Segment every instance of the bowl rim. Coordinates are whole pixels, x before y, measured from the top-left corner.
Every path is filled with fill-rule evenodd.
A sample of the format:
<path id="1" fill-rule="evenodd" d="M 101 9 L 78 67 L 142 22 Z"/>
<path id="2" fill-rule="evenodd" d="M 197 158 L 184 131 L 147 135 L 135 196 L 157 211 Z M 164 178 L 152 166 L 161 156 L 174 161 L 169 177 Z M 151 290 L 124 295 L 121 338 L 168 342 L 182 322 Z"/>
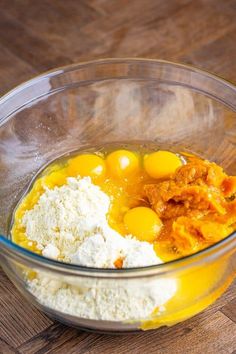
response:
<path id="1" fill-rule="evenodd" d="M 125 268 L 120 269 L 88 267 L 64 262 L 44 257 L 18 245 L 0 234 L 0 249 L 2 248 L 3 252 L 3 256 L 8 256 L 15 261 L 22 264 L 22 260 L 26 266 L 39 268 L 52 271 L 57 273 L 58 271 L 62 274 L 74 276 L 77 275 L 86 277 L 113 278 L 119 279 L 120 278 L 137 278 L 158 275 L 170 275 L 179 270 L 184 270 L 196 266 L 213 262 L 221 256 L 228 252 L 232 251 L 235 252 L 236 240 L 236 232 L 233 232 L 225 238 L 210 246 L 195 253 L 176 259 L 155 265 L 141 267 Z"/>
<path id="2" fill-rule="evenodd" d="M 185 64 L 173 61 L 170 61 L 162 59 L 157 59 L 137 57 L 134 58 L 130 57 L 120 57 L 112 58 L 103 58 L 91 60 L 83 61 L 75 63 L 68 64 L 63 66 L 56 67 L 56 68 L 44 71 L 40 74 L 36 75 L 29 79 L 22 82 L 6 92 L 0 96 L 0 106 L 8 99 L 19 92 L 23 89 L 29 87 L 33 84 L 38 82 L 38 80 L 56 76 L 63 73 L 73 71 L 80 68 L 96 64 L 105 64 L 127 62 L 146 62 L 158 64 L 164 64 L 174 66 L 192 71 L 208 77 L 220 82 L 229 88 L 236 92 L 236 84 L 232 81 L 226 79 L 217 74 L 204 69 L 204 70 L 190 64 Z"/>
<path id="3" fill-rule="evenodd" d="M 143 267 L 129 268 L 119 269 L 87 267 L 63 262 L 44 257 L 24 248 L 13 242 L 6 237 L 0 235 L 0 247 L 3 251 L 3 257 L 7 255 L 16 261 L 23 261 L 27 265 L 48 269 L 53 272 L 60 272 L 65 274 L 85 276 L 86 277 L 117 278 L 131 278 L 151 276 L 159 274 L 170 274 L 178 269 L 182 270 L 188 268 L 193 264 L 197 266 L 202 262 L 212 261 L 221 255 L 236 249 L 236 230 L 225 238 L 195 253 L 173 260 L 159 264 Z M 52 69 L 47 71 L 21 83 L 0 97 L 0 106 L 12 97 L 24 89 L 27 88 L 41 80 L 79 69 L 87 66 L 91 66 L 99 64 L 105 64 L 131 62 L 147 62 L 157 64 L 164 64 L 188 70 L 213 79 L 221 83 L 231 89 L 236 95 L 236 86 L 234 83 L 208 71 L 200 69 L 194 66 L 160 59 L 134 58 L 126 57 L 128 58 L 112 58 L 98 59 L 70 64 Z M 0 122 L 0 126 L 5 122 L 5 118 Z M 11 115 L 16 113 L 12 111 Z"/>

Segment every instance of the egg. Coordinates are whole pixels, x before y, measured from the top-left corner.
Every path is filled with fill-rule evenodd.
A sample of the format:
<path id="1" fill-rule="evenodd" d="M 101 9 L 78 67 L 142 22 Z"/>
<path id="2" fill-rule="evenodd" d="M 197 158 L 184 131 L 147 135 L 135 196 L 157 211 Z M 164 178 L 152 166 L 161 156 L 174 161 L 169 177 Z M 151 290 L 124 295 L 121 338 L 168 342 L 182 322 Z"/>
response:
<path id="1" fill-rule="evenodd" d="M 104 178 L 106 171 L 106 166 L 104 160 L 100 157 L 96 155 L 92 154 L 83 154 L 69 160 L 68 163 L 67 172 L 69 176 L 79 176 L 84 177 L 88 176 L 95 180 L 98 179 L 100 180 Z"/>
<path id="2" fill-rule="evenodd" d="M 128 233 L 134 236 L 141 241 L 153 242 L 156 238 L 162 226 L 162 222 L 157 215 L 153 210 L 147 207 L 136 207 L 127 211 L 124 217 L 124 224 L 126 228 Z"/>
<path id="3" fill-rule="evenodd" d="M 159 151 L 152 153 L 144 157 L 144 166 L 145 170 L 150 177 L 157 179 L 167 178 L 175 172 L 178 167 L 182 166 L 182 162 L 180 158 L 175 154 L 171 152 L 167 151 Z"/>
<path id="4" fill-rule="evenodd" d="M 108 170 L 113 177 L 116 178 L 125 178 L 130 176 L 133 175 L 139 171 L 139 159 L 136 154 L 130 151 L 126 150 L 116 150 L 108 155 L 106 161 L 107 166 Z"/>

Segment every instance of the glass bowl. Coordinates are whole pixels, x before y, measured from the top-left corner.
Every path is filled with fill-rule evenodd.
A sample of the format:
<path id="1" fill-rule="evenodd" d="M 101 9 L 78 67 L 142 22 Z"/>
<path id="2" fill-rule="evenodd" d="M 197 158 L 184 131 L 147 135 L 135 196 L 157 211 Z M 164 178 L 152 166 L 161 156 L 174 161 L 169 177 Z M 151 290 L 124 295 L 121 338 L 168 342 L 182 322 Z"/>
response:
<path id="1" fill-rule="evenodd" d="M 134 269 L 113 270 L 88 268 L 48 259 L 33 253 L 11 242 L 9 233 L 14 208 L 32 179 L 42 167 L 57 157 L 77 149 L 100 144 L 123 142 L 150 142 L 166 149 L 196 153 L 223 166 L 228 174 L 236 174 L 235 160 L 236 144 L 236 87 L 220 78 L 192 67 L 158 60 L 134 59 L 107 59 L 59 68 L 37 77 L 19 86 L 0 99 L 0 234 L 5 235 L 0 238 L 0 261 L 5 272 L 25 297 L 50 316 L 68 324 L 86 329 L 108 332 L 126 332 L 172 325 L 193 316 L 214 302 L 225 290 L 234 278 L 236 266 L 235 254 L 236 234 L 232 234 L 220 242 L 196 254 L 160 265 Z M 46 292 L 37 290 L 30 285 L 40 277 Z M 50 294 L 59 290 L 61 295 L 56 299 Z M 71 297 L 77 299 L 76 306 L 70 302 Z"/>

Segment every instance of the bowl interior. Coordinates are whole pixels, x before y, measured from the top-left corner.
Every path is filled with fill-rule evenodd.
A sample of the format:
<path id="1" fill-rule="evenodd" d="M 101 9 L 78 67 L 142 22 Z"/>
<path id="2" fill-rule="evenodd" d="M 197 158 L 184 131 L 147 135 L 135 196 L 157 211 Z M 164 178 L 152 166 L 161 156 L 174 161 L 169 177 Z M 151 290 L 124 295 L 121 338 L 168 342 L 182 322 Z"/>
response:
<path id="1" fill-rule="evenodd" d="M 235 158 L 236 146 L 236 92 L 235 87 L 219 79 L 198 70 L 165 62 L 142 60 L 109 60 L 74 66 L 49 73 L 35 79 L 17 88 L 0 100 L 0 221 L 0 233 L 7 235 L 10 217 L 15 205 L 30 181 L 41 168 L 50 161 L 64 154 L 77 149 L 95 145 L 116 142 L 151 142 L 155 146 L 180 152 L 185 151 L 196 153 L 223 166 L 229 174 L 236 174 Z"/>

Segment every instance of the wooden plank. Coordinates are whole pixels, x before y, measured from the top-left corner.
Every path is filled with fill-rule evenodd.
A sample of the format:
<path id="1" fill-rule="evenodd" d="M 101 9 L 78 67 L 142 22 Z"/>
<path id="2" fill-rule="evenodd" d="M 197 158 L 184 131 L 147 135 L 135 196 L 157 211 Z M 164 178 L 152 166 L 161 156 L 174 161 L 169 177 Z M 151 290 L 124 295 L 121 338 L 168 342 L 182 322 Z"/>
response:
<path id="1" fill-rule="evenodd" d="M 92 334 L 84 332 L 58 324 L 54 324 L 46 330 L 42 332 L 22 345 L 18 347 L 19 352 L 23 354 L 33 354 L 37 352 L 44 353 L 54 352 L 55 353 L 68 350 L 64 349 L 71 346 L 71 344 L 78 341 L 82 343 L 84 347 L 88 346 L 91 343 L 93 343 L 102 336 L 98 334 Z M 81 349 L 76 348 L 77 352 L 80 353 Z"/>
<path id="2" fill-rule="evenodd" d="M 195 65 L 206 70 L 212 71 L 219 75 L 236 83 L 236 48 L 235 44 L 236 36 L 236 28 L 227 33 L 213 42 L 207 43 L 203 46 L 196 50 L 180 58 L 183 61 Z"/>
<path id="3" fill-rule="evenodd" d="M 4 271 L 0 270 L 0 301 L 1 305 L 0 320 L 0 339 L 4 342 L 11 347 L 16 347 L 28 340 L 29 338 L 33 337 L 52 324 L 52 321 L 43 314 L 39 312 L 36 308 L 30 305 L 19 293 L 3 272 Z"/>
<path id="4" fill-rule="evenodd" d="M 234 322 L 236 323 L 236 298 L 233 299 L 225 305 L 223 307 L 221 310 L 221 312 L 225 314 L 227 316 Z"/>
<path id="5" fill-rule="evenodd" d="M 131 353 L 135 353 L 135 346 L 137 341 L 138 353 L 142 352 L 146 353 L 160 353 L 157 350 L 161 343 L 163 346 L 162 350 L 170 345 L 174 346 L 175 341 L 189 333 L 196 327 L 207 326 L 207 323 L 213 321 L 217 312 L 217 318 L 224 319 L 223 324 L 228 320 L 226 316 L 222 317 L 219 310 L 229 302 L 235 298 L 236 284 L 235 282 L 228 291 L 212 306 L 194 318 L 170 328 L 162 328 L 158 330 L 137 334 L 132 334 L 122 337 L 122 341 L 120 341 L 120 336 L 109 335 L 91 334 L 73 329 L 57 324 L 52 326 L 26 342 L 17 349 L 23 354 L 32 354 L 36 352 L 49 353 L 62 353 L 69 350 L 68 354 L 76 352 L 83 353 Z M 152 344 L 145 352 L 145 346 L 147 342 Z M 220 319 L 217 323 L 222 321 Z M 210 341 L 214 338 L 212 337 Z"/>
<path id="6" fill-rule="evenodd" d="M 104 41 L 103 45 L 92 47 L 88 54 L 97 56 L 119 56 L 121 52 L 123 56 L 136 56 L 176 60 L 181 56 L 201 46 L 222 36 L 236 26 L 234 19 L 235 14 L 232 10 L 231 13 L 226 12 L 221 9 L 217 9 L 206 2 L 204 7 L 199 1 L 191 1 L 175 8 L 171 9 L 169 4 L 173 4 L 173 2 L 162 2 L 161 6 L 159 2 L 153 2 L 152 6 L 142 8 L 143 17 L 140 16 L 140 10 L 138 17 L 134 9 L 132 18 L 127 22 L 131 9 L 126 6 L 112 16 L 105 17 L 101 24 L 97 26 L 97 22 L 91 22 L 80 30 L 92 37 L 97 27 L 96 36 Z M 170 10 L 171 16 L 167 15 Z M 145 17 L 145 10 L 147 14 Z"/>
<path id="7" fill-rule="evenodd" d="M 40 71 L 47 70 L 56 66 L 60 63 L 59 65 L 69 64 L 71 61 L 64 53 L 60 54 L 60 51 L 55 49 L 52 51 L 50 44 L 45 41 L 38 35 L 32 34 L 30 28 L 25 29 L 24 25 L 7 15 L 1 10 L 0 27 L 0 44 L 8 48 L 14 55 L 19 57 L 22 60 L 30 64 L 31 66 Z"/>
<path id="8" fill-rule="evenodd" d="M 25 48 L 29 49 L 32 42 L 35 41 L 33 48 L 34 53 L 41 56 L 44 50 L 43 58 L 37 60 L 46 64 L 48 60 L 53 57 L 57 62 L 63 60 L 60 65 L 63 65 L 69 61 L 72 55 L 74 56 L 82 51 L 86 51 L 91 46 L 100 44 L 95 37 L 90 40 L 81 35 L 80 29 L 89 22 L 95 20 L 100 17 L 96 12 L 84 3 L 80 1 L 75 4 L 74 0 L 65 2 L 56 0 L 52 1 L 48 0 L 39 1 L 35 2 L 34 6 L 30 6 L 31 0 L 20 1 L 15 0 L 11 1 L 5 0 L 1 0 L 2 4 L 2 11 L 8 19 L 8 26 L 12 26 L 12 22 L 22 27 L 21 31 L 25 34 L 25 38 L 29 43 L 22 44 L 20 48 L 22 52 L 26 57 Z M 21 45 L 20 40 L 13 38 L 13 42 L 16 42 L 16 45 Z M 63 56 L 57 58 L 56 55 Z M 45 70 L 47 69 L 45 64 Z"/>
<path id="9" fill-rule="evenodd" d="M 131 334 L 123 336 L 92 334 L 80 332 L 75 329 L 70 329 L 60 325 L 54 325 L 18 348 L 19 352 L 23 354 L 43 353 L 72 354 L 70 353 L 108 354 L 119 353 L 123 354 L 134 353 L 171 353 L 182 354 L 184 349 L 184 353 L 194 354 L 205 353 L 214 353 L 231 354 L 236 348 L 236 325 L 226 316 L 219 311 L 217 311 L 209 317 L 205 316 L 205 318 L 199 321 L 197 316 L 193 319 L 170 328 L 164 328 L 154 331 L 143 332 L 138 334 Z M 223 339 L 221 333 L 224 333 Z"/>
<path id="10" fill-rule="evenodd" d="M 35 76 L 36 72 L 34 68 L 28 63 L 22 60 L 7 49 L 7 48 L 0 45 L 0 79 L 1 83 L 0 88 L 0 95 L 4 94 L 7 91 L 11 89 L 15 86 Z"/>
<path id="11" fill-rule="evenodd" d="M 95 26 L 97 30 L 95 35 L 99 37 L 102 36 L 110 37 L 114 36 L 114 32 L 119 31 L 124 27 L 129 31 L 135 28 L 153 21 L 165 19 L 172 15 L 187 4 L 189 4 L 192 0 L 165 1 L 159 0 L 154 1 L 132 0 L 128 1 L 124 0 L 118 1 L 107 1 L 100 5 L 107 14 L 103 17 L 102 21 L 98 20 L 93 22 L 88 22 L 86 26 L 84 26 L 84 32 L 89 33 L 93 33 Z M 96 0 L 93 2 L 96 3 Z"/>
<path id="12" fill-rule="evenodd" d="M 0 354 L 16 354 L 21 353 L 18 350 L 13 347 L 11 347 L 8 343 L 4 341 L 0 338 Z"/>

